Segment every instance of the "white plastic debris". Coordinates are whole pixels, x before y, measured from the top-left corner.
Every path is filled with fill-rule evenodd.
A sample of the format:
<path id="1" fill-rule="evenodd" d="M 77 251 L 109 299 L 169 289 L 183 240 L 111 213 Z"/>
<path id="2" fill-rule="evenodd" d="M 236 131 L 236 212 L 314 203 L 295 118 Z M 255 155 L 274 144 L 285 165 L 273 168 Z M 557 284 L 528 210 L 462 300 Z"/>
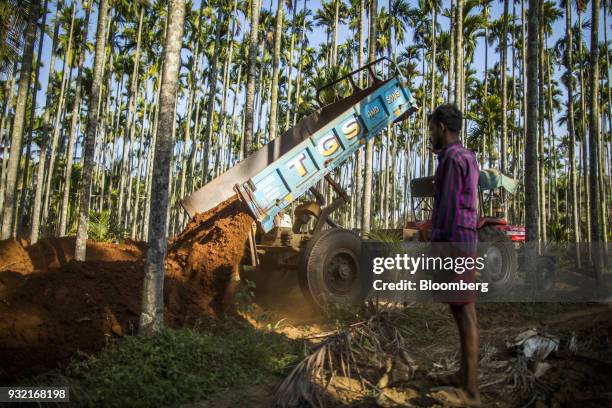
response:
<path id="1" fill-rule="evenodd" d="M 547 371 L 552 367 L 552 365 L 546 362 L 539 362 L 538 360 L 533 368 L 533 372 L 535 377 L 538 378 L 542 376 Z"/>
<path id="2" fill-rule="evenodd" d="M 541 361 L 545 359 L 551 353 L 558 350 L 560 342 L 559 338 L 548 334 L 538 333 L 536 329 L 528 329 L 518 335 L 515 339 L 514 346 L 520 349 L 526 358 Z"/>

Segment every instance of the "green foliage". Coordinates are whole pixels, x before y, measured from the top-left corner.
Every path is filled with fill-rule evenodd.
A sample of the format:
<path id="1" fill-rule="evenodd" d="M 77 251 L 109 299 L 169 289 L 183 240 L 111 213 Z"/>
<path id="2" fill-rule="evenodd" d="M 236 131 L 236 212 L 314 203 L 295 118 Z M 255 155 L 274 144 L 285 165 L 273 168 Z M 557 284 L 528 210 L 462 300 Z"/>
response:
<path id="1" fill-rule="evenodd" d="M 14 63 L 19 60 L 24 40 L 23 36 L 29 19 L 31 18 L 33 11 L 33 2 L 30 0 L 0 0 L 0 37 L 2 40 L 0 43 L 0 72 L 7 73 L 12 72 Z M 0 96 L 5 97 L 2 94 L 4 87 L 0 92 Z"/>
<path id="2" fill-rule="evenodd" d="M 557 221 L 553 221 L 549 226 L 550 232 L 550 240 L 553 242 L 567 242 L 568 238 L 568 231 L 564 224 Z"/>
<path id="3" fill-rule="evenodd" d="M 91 211 L 89 215 L 88 236 L 89 239 L 99 242 L 118 242 L 122 240 L 124 235 L 124 230 L 111 215 L 108 210 L 104 210 L 101 212 Z M 75 216 L 75 222 L 71 227 L 70 234 L 72 235 L 76 234 L 76 230 L 78 226 Z"/>
<path id="4" fill-rule="evenodd" d="M 88 230 L 89 238 L 99 242 L 119 241 L 123 235 L 123 231 L 117 223 L 113 221 L 109 211 L 104 210 L 101 212 L 92 212 L 90 213 Z"/>
<path id="5" fill-rule="evenodd" d="M 273 376 L 284 374 L 300 355 L 298 345 L 277 334 L 260 332 L 243 323 L 231 327 L 222 327 L 212 331 L 202 331 L 191 329 L 165 330 L 153 337 L 128 337 L 117 344 L 107 348 L 98 355 L 82 362 L 71 365 L 67 370 L 35 378 L 32 383 L 41 385 L 70 386 L 71 401 L 74 405 L 91 407 L 142 407 L 169 406 L 208 399 L 212 395 L 232 387 L 271 381 Z"/>
<path id="6" fill-rule="evenodd" d="M 362 318 L 362 311 L 360 307 L 356 305 L 344 304 L 331 304 L 325 307 L 324 314 L 329 321 L 333 322 L 337 329 L 340 329 L 348 326 L 354 323 Z"/>
<path id="7" fill-rule="evenodd" d="M 379 230 L 374 230 L 367 232 L 365 238 L 372 240 L 383 242 L 391 244 L 393 243 L 397 243 L 401 242 L 402 237 L 399 231 L 386 230 L 378 229 Z"/>
<path id="8" fill-rule="evenodd" d="M 328 88 L 326 88 L 321 91 L 319 96 L 323 106 L 327 105 L 351 95 L 353 91 L 348 82 L 349 81 L 342 81 Z M 334 67 L 332 68 L 328 68 L 317 70 L 316 73 L 312 80 L 311 86 L 316 89 L 320 89 L 345 75 L 350 71 L 345 67 Z M 318 101 L 312 101 L 318 105 Z"/>
<path id="9" fill-rule="evenodd" d="M 401 242 L 402 242 L 402 237 L 401 232 L 396 230 L 391 230 L 377 229 L 369 231 L 365 234 L 365 238 L 369 240 L 378 241 L 384 243 L 390 253 L 403 253 Z"/>
<path id="10" fill-rule="evenodd" d="M 237 290 L 234 297 L 237 309 L 242 312 L 251 312 L 253 309 L 253 304 L 255 300 L 255 284 L 253 281 L 246 279 L 239 281 Z"/>
<path id="11" fill-rule="evenodd" d="M 265 325 L 267 331 L 273 331 L 278 330 L 285 326 L 285 324 L 287 320 L 286 318 L 281 319 L 275 321 L 269 322 Z"/>

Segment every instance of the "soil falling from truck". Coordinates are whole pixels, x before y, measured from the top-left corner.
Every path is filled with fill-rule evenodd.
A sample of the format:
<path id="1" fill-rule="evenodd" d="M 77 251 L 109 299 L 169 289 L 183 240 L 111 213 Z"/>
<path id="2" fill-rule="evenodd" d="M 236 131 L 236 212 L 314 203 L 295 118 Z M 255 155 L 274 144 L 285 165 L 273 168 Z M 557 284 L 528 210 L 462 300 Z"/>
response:
<path id="1" fill-rule="evenodd" d="M 44 372 L 55 367 L 65 365 L 79 353 L 95 353 L 114 339 L 136 332 L 141 306 L 144 261 L 147 247 L 143 243 L 112 244 L 88 243 L 88 260 L 84 262 L 73 262 L 74 238 L 60 238 L 41 241 L 33 246 L 24 246 L 14 241 L 0 241 L 0 317 L 0 382 L 11 382 L 26 375 Z M 203 320 L 220 317 L 228 306 L 223 302 L 237 266 L 244 256 L 246 243 L 253 220 L 237 198 L 232 198 L 205 213 L 196 215 L 183 232 L 170 241 L 166 263 L 164 310 L 166 324 L 172 327 L 196 324 Z"/>
<path id="2" fill-rule="evenodd" d="M 237 197 L 232 197 L 211 210 L 195 215 L 184 230 L 170 242 L 166 262 L 166 276 L 182 283 L 179 292 L 187 289 L 188 293 L 177 293 L 172 286 L 167 293 L 167 305 L 182 314 L 180 319 L 185 320 L 199 319 L 203 310 L 215 317 L 229 307 L 228 300 L 228 293 L 237 277 L 237 268 L 244 256 L 249 232 L 254 221 L 243 204 Z"/>

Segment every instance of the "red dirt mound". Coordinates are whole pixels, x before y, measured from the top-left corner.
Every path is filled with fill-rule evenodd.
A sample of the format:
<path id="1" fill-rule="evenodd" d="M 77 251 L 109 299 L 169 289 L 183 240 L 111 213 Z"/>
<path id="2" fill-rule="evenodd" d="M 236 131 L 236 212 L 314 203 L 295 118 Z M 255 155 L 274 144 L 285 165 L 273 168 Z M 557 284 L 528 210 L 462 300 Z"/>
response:
<path id="1" fill-rule="evenodd" d="M 132 243 L 118 245 L 93 243 L 86 262 L 71 261 L 70 240 L 45 240 L 33 246 L 23 248 L 18 243 L 2 242 L 0 250 L 9 251 L 21 270 L 0 270 L 0 383 L 12 382 L 22 377 L 67 364 L 78 352 L 95 353 L 111 340 L 136 331 L 141 307 L 144 245 Z M 231 199 L 216 208 L 194 217 L 185 230 L 170 243 L 166 267 L 165 290 L 165 319 L 167 324 L 173 327 L 192 324 L 206 318 L 216 318 L 224 309 L 223 298 L 236 266 L 242 258 L 252 219 L 236 199 Z M 5 263 L 4 254 L 0 262 Z"/>
<path id="2" fill-rule="evenodd" d="M 74 259 L 75 245 L 75 237 L 62 237 L 60 238 L 51 238 L 42 240 L 33 245 L 24 245 L 20 242 L 12 240 L 6 240 L 0 241 L 0 272 L 9 270 L 23 274 L 27 274 L 39 271 L 45 271 L 62 266 Z M 141 258 L 146 248 L 146 244 L 132 241 L 127 241 L 121 244 L 117 244 L 88 241 L 87 246 L 87 261 L 133 261 Z"/>
<path id="3" fill-rule="evenodd" d="M 8 272 L 0 273 L 0 280 L 11 288 L 5 288 L 0 305 L 0 365 L 9 381 L 26 374 L 43 372 L 60 364 L 67 364 L 77 350 L 88 353 L 101 349 L 111 338 L 120 336 L 137 326 L 140 306 L 143 275 L 141 263 L 133 261 L 97 262 L 82 263 L 73 261 L 56 270 L 33 273 L 27 276 L 17 275 L 20 279 L 7 280 Z M 5 379 L 0 374 L 0 384 Z"/>
<path id="4" fill-rule="evenodd" d="M 22 274 L 30 273 L 35 270 L 28 253 L 19 241 L 12 240 L 0 241 L 0 271 L 9 270 Z"/>

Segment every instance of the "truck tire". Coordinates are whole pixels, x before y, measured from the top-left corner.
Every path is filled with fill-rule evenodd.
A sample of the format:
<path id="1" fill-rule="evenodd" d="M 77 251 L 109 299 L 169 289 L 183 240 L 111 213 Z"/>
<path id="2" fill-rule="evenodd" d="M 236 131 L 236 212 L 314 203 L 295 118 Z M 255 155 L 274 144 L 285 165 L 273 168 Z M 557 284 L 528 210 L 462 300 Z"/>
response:
<path id="1" fill-rule="evenodd" d="M 354 304 L 362 301 L 362 275 L 360 270 L 359 259 L 361 247 L 361 240 L 358 235 L 348 230 L 339 227 L 321 231 L 312 237 L 301 252 L 298 266 L 300 287 L 305 298 L 317 309 L 324 309 L 327 304 Z"/>
<path id="2" fill-rule="evenodd" d="M 481 273 L 481 278 L 483 282 L 488 282 L 490 290 L 496 290 L 504 288 L 516 281 L 518 267 L 517 254 L 512 241 L 506 235 L 503 231 L 496 229 L 493 225 L 488 225 L 478 230 L 479 250 L 478 257 L 484 257 L 485 266 Z"/>

